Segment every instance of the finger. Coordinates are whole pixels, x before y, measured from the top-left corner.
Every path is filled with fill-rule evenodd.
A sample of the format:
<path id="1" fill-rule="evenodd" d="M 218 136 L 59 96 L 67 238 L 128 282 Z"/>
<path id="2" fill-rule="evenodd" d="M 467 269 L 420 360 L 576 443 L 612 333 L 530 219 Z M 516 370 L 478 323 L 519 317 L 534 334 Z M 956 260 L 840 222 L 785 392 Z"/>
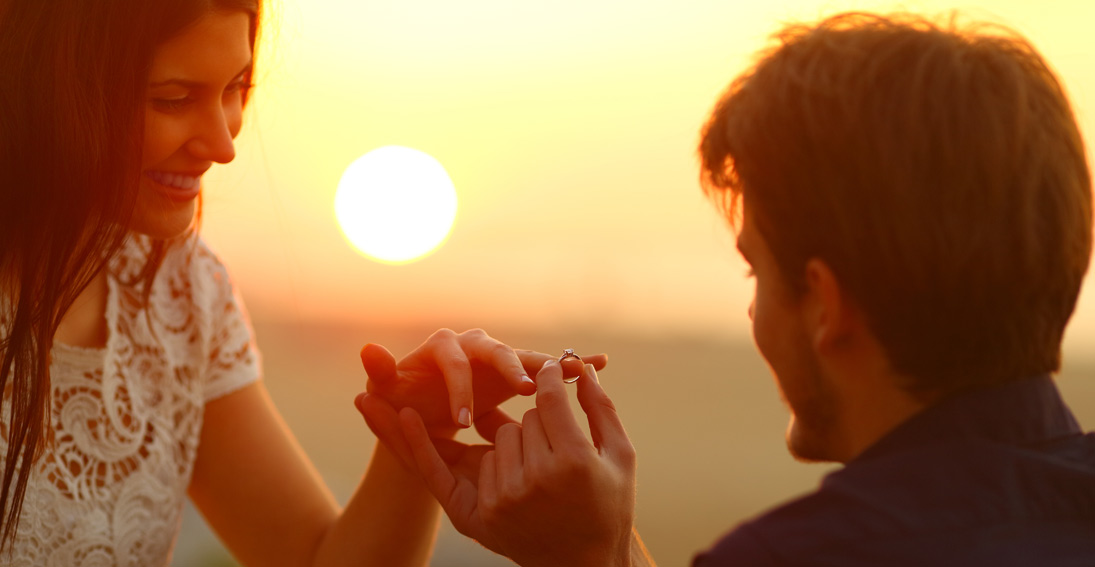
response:
<path id="1" fill-rule="evenodd" d="M 535 392 L 535 384 L 524 367 L 517 353 L 514 349 L 490 336 L 482 330 L 476 329 L 459 335 L 465 353 L 471 358 L 490 366 L 507 382 L 514 391 L 521 395 L 530 395 Z"/>
<path id="2" fill-rule="evenodd" d="M 496 451 L 491 450 L 483 455 L 480 466 L 478 505 L 480 509 L 486 509 L 491 510 L 496 509 L 498 500 L 497 480 Z"/>
<path id="3" fill-rule="evenodd" d="M 457 484 L 456 479 L 436 449 L 426 430 L 424 423 L 418 413 L 410 408 L 404 408 L 398 413 L 402 429 L 412 453 L 416 470 L 423 479 L 428 489 L 448 512 Z"/>
<path id="4" fill-rule="evenodd" d="M 534 408 L 525 413 L 522 422 L 522 439 L 524 450 L 524 465 L 527 471 L 534 471 L 541 470 L 546 463 L 550 462 L 551 457 L 551 447 L 546 435 L 538 410 Z"/>
<path id="5" fill-rule="evenodd" d="M 517 353 L 526 370 L 534 374 L 539 371 L 547 360 L 556 360 L 560 357 L 539 352 L 526 350 L 516 350 Z M 579 376 L 582 370 L 583 362 L 573 358 L 568 358 L 562 362 L 563 368 L 563 375 L 568 378 Z M 607 364 L 607 354 L 597 354 L 595 355 L 582 356 L 583 360 L 598 369 L 603 369 Z"/>
<path id="6" fill-rule="evenodd" d="M 497 441 L 495 451 L 496 481 L 498 490 L 503 494 L 519 494 L 523 485 L 523 455 L 521 427 L 516 424 L 509 424 L 500 428 L 497 433 Z"/>
<path id="7" fill-rule="evenodd" d="M 396 358 L 383 346 L 378 344 L 370 343 L 361 348 L 360 357 L 362 364 L 370 380 L 375 381 L 379 384 L 391 384 L 396 380 L 397 374 Z"/>
<path id="8" fill-rule="evenodd" d="M 398 414 L 392 406 L 378 396 L 362 393 L 355 400 L 355 405 L 364 418 L 368 426 L 382 443 L 392 451 L 405 467 L 411 470 L 416 469 L 413 453 L 404 435 Z"/>
<path id="9" fill-rule="evenodd" d="M 434 333 L 420 349 L 427 349 L 426 353 L 431 356 L 443 375 L 449 395 L 450 409 L 453 422 L 463 427 L 469 427 L 472 423 L 473 410 L 472 371 L 471 365 L 456 336 L 452 331 L 444 330 Z"/>
<path id="10" fill-rule="evenodd" d="M 608 358 L 607 354 L 602 353 L 600 354 L 582 356 L 585 363 L 593 365 L 596 370 L 602 370 L 607 366 Z"/>
<path id="11" fill-rule="evenodd" d="M 588 446 L 588 442 L 576 422 L 564 384 L 561 364 L 553 359 L 548 361 L 537 375 L 537 394 L 536 403 L 546 436 L 554 453 L 580 444 Z"/>
<path id="12" fill-rule="evenodd" d="M 459 481 L 463 480 L 473 486 L 478 486 L 480 474 L 481 461 L 484 454 L 494 449 L 494 445 L 471 445 L 469 446 L 464 446 L 463 451 L 455 461 L 446 461 L 454 475 Z M 455 441 L 441 440 L 435 439 L 435 443 L 439 448 L 439 452 L 443 441 L 446 443 L 456 443 Z M 441 456 L 445 456 L 444 451 Z"/>
<path id="13" fill-rule="evenodd" d="M 503 425 L 507 423 L 518 423 L 504 411 L 499 408 L 494 408 L 477 417 L 475 421 L 475 427 L 477 431 L 483 439 L 491 443 L 495 443 L 497 430 Z"/>
<path id="14" fill-rule="evenodd" d="M 614 404 L 600 385 L 596 371 L 592 366 L 587 366 L 584 373 L 577 386 L 577 398 L 583 410 L 587 415 L 590 429 L 595 445 L 600 449 L 604 449 L 611 453 L 631 449 L 631 444 Z"/>

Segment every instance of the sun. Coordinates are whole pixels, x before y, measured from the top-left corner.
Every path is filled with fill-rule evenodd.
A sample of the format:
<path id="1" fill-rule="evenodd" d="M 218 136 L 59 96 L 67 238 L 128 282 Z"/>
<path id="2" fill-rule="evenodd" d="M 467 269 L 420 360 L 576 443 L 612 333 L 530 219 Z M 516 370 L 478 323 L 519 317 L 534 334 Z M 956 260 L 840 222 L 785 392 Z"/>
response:
<path id="1" fill-rule="evenodd" d="M 334 201 L 335 213 L 340 229 L 353 247 L 368 258 L 387 264 L 405 264 L 421 259 L 438 248 L 450 233 L 457 211 L 457 197 L 454 185 L 444 168 L 435 158 L 419 150 L 400 146 L 384 146 L 366 153 L 348 166 L 340 179 Z"/>

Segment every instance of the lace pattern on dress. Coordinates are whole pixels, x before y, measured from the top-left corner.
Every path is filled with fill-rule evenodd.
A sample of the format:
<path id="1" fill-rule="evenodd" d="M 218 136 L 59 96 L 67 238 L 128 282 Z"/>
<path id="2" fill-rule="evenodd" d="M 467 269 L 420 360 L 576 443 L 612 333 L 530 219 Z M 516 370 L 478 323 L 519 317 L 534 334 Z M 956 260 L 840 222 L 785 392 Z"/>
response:
<path id="1" fill-rule="evenodd" d="M 108 339 L 106 349 L 88 349 L 57 344 L 51 352 L 51 409 L 53 444 L 37 462 L 29 480 L 16 540 L 10 555 L 0 556 L 0 563 L 18 566 L 76 567 L 168 565 L 198 447 L 204 403 L 259 379 L 260 363 L 247 316 L 222 264 L 198 237 L 171 245 L 152 288 L 148 309 L 143 307 L 141 291 L 135 280 L 152 245 L 146 237 L 131 235 L 121 253 L 111 259 L 107 307 Z M 5 399 L 1 419 L 8 419 L 9 400 Z M 0 459 L 6 447 L 6 436 L 0 439 Z"/>

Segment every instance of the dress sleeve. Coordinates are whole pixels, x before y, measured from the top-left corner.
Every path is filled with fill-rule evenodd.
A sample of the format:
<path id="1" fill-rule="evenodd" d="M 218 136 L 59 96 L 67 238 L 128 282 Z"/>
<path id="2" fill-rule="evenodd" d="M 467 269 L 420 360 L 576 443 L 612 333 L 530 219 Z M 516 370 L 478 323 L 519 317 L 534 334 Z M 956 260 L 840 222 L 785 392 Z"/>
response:
<path id="1" fill-rule="evenodd" d="M 206 292 L 212 296 L 208 304 L 206 359 L 203 375 L 203 398 L 206 403 L 259 380 L 262 374 L 260 353 L 255 342 L 254 335 L 244 304 L 225 267 L 202 242 L 198 250 L 199 272 L 203 272 L 207 283 Z"/>

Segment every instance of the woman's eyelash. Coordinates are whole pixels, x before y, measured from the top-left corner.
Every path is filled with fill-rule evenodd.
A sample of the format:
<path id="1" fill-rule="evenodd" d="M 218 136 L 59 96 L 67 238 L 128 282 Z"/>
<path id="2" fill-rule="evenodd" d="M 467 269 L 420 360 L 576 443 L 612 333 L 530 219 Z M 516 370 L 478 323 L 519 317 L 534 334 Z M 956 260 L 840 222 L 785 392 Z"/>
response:
<path id="1" fill-rule="evenodd" d="M 189 95 L 188 96 L 176 98 L 157 98 L 152 100 L 153 105 L 162 110 L 167 111 L 178 110 L 186 106 L 194 101 L 194 97 Z M 227 93 L 248 92 L 256 86 L 250 82 L 243 81 L 229 85 L 226 91 Z"/>
<path id="2" fill-rule="evenodd" d="M 750 268 L 746 270 L 744 276 L 745 274 L 746 279 L 755 277 L 755 273 L 753 268 Z"/>
<path id="3" fill-rule="evenodd" d="M 153 99 L 153 104 L 160 109 L 165 110 L 177 110 L 189 104 L 193 99 L 189 96 L 185 96 L 187 97 L 163 99 Z"/>

